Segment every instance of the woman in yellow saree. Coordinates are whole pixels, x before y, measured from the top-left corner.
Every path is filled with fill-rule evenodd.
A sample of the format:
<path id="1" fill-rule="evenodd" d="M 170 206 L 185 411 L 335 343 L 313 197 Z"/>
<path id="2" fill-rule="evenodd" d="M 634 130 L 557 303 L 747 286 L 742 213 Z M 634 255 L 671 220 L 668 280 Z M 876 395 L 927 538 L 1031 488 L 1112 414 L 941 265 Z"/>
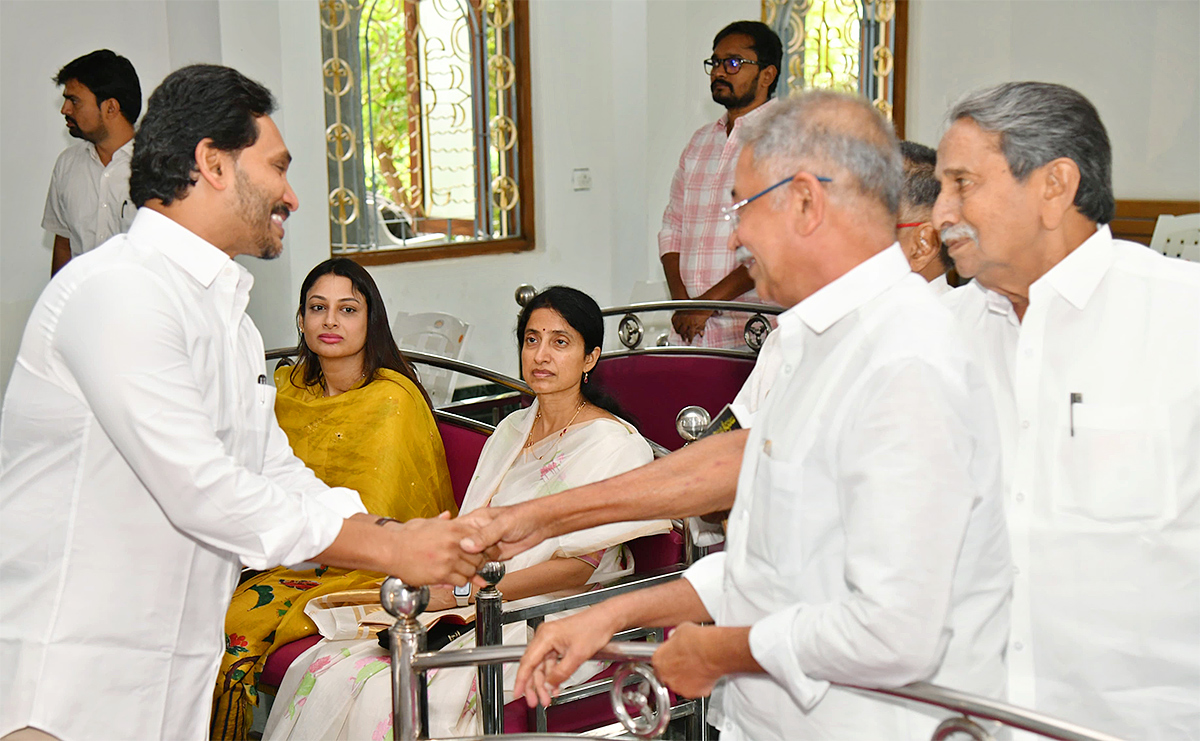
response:
<path id="1" fill-rule="evenodd" d="M 336 258 L 321 263 L 309 273 L 302 285 L 297 320 L 301 335 L 296 365 L 275 371 L 275 414 L 295 454 L 326 484 L 358 490 L 368 512 L 400 520 L 456 512 L 443 446 L 427 395 L 391 336 L 387 315 L 377 286 L 364 268 L 345 258 Z M 374 585 L 384 577 L 379 573 L 319 567 L 296 570 L 280 567 L 254 575 L 237 588 L 226 616 L 226 649 L 214 695 L 211 735 L 214 739 L 246 739 L 258 697 L 255 684 L 269 654 L 282 645 L 316 633 L 316 627 L 304 613 L 305 604 L 319 595 Z"/>

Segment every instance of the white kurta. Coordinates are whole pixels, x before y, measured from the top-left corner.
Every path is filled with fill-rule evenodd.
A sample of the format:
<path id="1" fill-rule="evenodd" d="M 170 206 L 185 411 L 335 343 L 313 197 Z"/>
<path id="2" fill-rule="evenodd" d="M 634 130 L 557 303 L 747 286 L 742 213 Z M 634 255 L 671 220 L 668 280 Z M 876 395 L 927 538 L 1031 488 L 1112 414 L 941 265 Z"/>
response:
<path id="1" fill-rule="evenodd" d="M 1009 689 L 1011 702 L 1122 737 L 1141 739 L 1195 739 L 1200 731 L 1200 266 L 1156 254 L 1142 245 L 1114 240 L 1106 225 L 1031 286 L 1029 307 L 1020 323 L 1008 299 L 973 282 L 943 299 L 957 313 L 985 358 L 999 411 L 1005 459 L 1005 497 L 1015 568 Z"/>
<path id="2" fill-rule="evenodd" d="M 908 265 L 898 245 L 893 245 L 781 315 L 777 332 L 780 369 L 754 420 L 743 458 L 725 552 L 699 561 L 686 575 L 718 625 L 751 626 L 750 648 L 767 675 L 736 675 L 722 680 L 722 736 L 734 739 L 927 739 L 936 721 L 896 705 L 829 686 L 829 682 L 893 687 L 927 679 L 985 696 L 1003 697 L 1011 570 L 1000 496 L 998 433 L 983 372 L 966 351 L 954 320 Z"/>
<path id="3" fill-rule="evenodd" d="M 98 246 L 114 235 L 127 231 L 137 211 L 130 199 L 129 186 L 133 139 L 115 151 L 107 167 L 102 163 L 93 143 L 85 141 L 76 142 L 61 153 L 54 168 L 43 214 L 42 227 L 59 236 L 67 237 L 70 241 L 72 256 L 77 256 Z"/>
<path id="4" fill-rule="evenodd" d="M 0 736 L 26 724 L 66 739 L 195 739 L 206 737 L 212 690 L 223 648 L 222 625 L 241 562 L 256 568 L 306 560 L 325 549 L 339 533 L 343 516 L 363 509 L 355 492 L 327 488 L 293 455 L 273 416 L 274 386 L 266 376 L 262 339 L 245 311 L 253 278 L 215 247 L 161 214 L 143 208 L 129 232 L 70 263 L 51 282 L 33 309 L 5 398 L 0 434 Z"/>

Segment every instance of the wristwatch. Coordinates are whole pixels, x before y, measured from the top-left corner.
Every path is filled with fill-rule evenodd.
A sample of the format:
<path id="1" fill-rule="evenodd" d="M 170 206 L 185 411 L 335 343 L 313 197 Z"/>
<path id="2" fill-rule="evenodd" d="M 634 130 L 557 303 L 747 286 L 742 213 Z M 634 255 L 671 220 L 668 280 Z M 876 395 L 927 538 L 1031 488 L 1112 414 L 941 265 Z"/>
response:
<path id="1" fill-rule="evenodd" d="M 471 587 L 469 583 L 464 585 L 454 587 L 453 592 L 457 606 L 464 607 L 468 605 L 469 603 L 471 592 Z"/>

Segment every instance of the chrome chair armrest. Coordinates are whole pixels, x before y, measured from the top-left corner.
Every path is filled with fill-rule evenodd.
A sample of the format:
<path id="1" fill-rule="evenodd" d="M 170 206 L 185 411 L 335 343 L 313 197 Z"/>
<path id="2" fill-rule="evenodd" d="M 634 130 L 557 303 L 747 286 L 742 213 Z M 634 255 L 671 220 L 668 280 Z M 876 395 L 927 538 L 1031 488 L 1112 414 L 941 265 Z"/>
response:
<path id="1" fill-rule="evenodd" d="M 501 620 L 504 625 L 521 621 L 534 621 L 540 624 L 547 616 L 570 610 L 592 606 L 612 597 L 669 582 L 679 578 L 685 569 L 684 565 L 667 568 L 651 574 L 632 575 L 616 582 L 609 586 L 576 595 L 561 598 L 529 607 L 502 613 Z"/>

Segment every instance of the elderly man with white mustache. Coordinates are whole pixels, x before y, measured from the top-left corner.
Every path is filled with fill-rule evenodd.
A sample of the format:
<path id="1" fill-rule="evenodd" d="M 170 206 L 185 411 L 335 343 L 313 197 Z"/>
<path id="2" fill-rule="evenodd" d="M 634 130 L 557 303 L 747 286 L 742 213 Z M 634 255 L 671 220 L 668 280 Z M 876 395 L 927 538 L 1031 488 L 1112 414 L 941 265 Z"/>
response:
<path id="1" fill-rule="evenodd" d="M 951 109 L 936 161 L 942 189 L 932 215 L 960 275 L 976 280 L 944 297 L 976 343 L 988 370 L 1002 430 L 1005 502 L 1014 562 L 1012 629 L 1007 655 L 1011 702 L 1125 738 L 1156 739 L 1198 738 L 1200 713 L 1200 266 L 1163 257 L 1138 244 L 1114 240 L 1107 224 L 1113 216 L 1110 142 L 1096 109 L 1078 92 L 1059 85 L 1024 82 L 1003 84 L 969 94 Z"/>

